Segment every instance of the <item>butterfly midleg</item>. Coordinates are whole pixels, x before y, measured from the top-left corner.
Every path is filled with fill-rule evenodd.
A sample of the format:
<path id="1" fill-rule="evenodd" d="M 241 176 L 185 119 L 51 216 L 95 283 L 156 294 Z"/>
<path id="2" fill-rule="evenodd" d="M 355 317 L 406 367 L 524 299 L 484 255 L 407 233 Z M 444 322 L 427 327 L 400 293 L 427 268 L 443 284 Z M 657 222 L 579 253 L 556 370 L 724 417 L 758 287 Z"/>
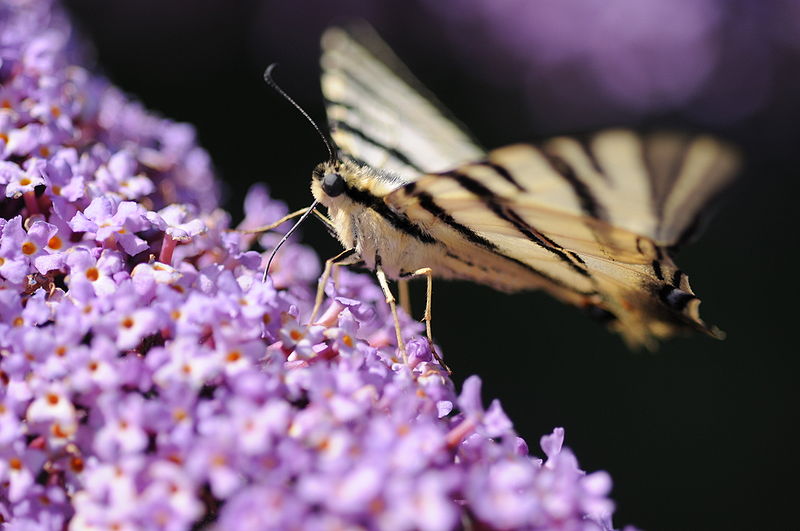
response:
<path id="1" fill-rule="evenodd" d="M 426 305 L 423 320 L 426 326 L 426 334 L 432 354 L 442 367 L 450 374 L 452 374 L 451 370 L 444 362 L 436 351 L 432 337 L 431 325 L 432 287 L 433 274 L 432 269 L 426 267 L 407 274 L 403 275 L 403 280 L 419 276 L 425 276 L 427 285 L 426 288 Z"/>
<path id="2" fill-rule="evenodd" d="M 398 347 L 401 353 L 404 363 L 408 363 L 407 355 L 404 342 L 402 336 L 401 329 L 397 312 L 396 301 L 391 291 L 385 274 L 380 264 L 380 260 L 376 260 L 376 274 L 380 286 L 384 293 L 386 300 L 390 307 L 393 317 Z"/>
<path id="3" fill-rule="evenodd" d="M 327 282 L 330 277 L 333 266 L 346 265 L 356 263 L 360 260 L 355 249 L 351 248 L 344 251 L 326 261 L 324 270 L 319 280 L 314 306 L 308 322 L 313 325 L 324 298 L 324 292 Z"/>

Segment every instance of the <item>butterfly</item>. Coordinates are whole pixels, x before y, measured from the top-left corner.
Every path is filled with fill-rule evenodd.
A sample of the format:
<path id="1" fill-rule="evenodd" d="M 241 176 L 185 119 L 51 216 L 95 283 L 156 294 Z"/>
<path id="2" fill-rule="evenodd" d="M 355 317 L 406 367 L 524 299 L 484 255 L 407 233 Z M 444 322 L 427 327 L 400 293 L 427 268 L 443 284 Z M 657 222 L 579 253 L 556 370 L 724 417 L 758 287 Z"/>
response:
<path id="1" fill-rule="evenodd" d="M 699 318 L 699 303 L 684 272 L 672 260 L 673 253 L 693 236 L 709 203 L 730 181 L 738 165 L 737 151 L 711 136 L 669 132 L 638 133 L 624 129 L 607 129 L 581 138 L 557 137 L 538 144 L 522 143 L 485 151 L 420 84 L 370 29 L 346 30 L 334 27 L 325 32 L 322 39 L 322 87 L 333 144 L 329 159 L 314 168 L 311 187 L 315 202 L 302 213 L 309 215 L 319 204 L 327 208 L 327 224 L 346 250 L 326 263 L 312 316 L 317 314 L 333 266 L 359 264 L 375 271 L 394 316 L 398 345 L 404 354 L 395 301 L 387 281 L 423 276 L 427 278 L 426 325 L 430 341 L 432 277 L 468 280 L 509 292 L 539 289 L 581 309 L 621 334 L 630 347 L 654 347 L 659 340 L 690 329 L 720 338 L 724 334 Z"/>

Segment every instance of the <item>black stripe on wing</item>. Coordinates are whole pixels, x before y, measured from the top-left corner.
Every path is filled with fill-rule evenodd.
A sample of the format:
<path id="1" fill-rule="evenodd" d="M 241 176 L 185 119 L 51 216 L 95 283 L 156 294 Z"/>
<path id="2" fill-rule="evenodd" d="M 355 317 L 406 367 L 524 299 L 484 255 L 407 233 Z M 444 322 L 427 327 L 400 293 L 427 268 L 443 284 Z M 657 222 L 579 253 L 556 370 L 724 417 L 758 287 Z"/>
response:
<path id="1" fill-rule="evenodd" d="M 546 159 L 554 171 L 566 181 L 572 189 L 580 205 L 583 212 L 590 217 L 600 220 L 607 220 L 607 214 L 605 209 L 593 193 L 590 188 L 578 175 L 574 168 L 567 163 L 564 159 L 556 155 L 545 150 L 542 151 Z M 598 169 L 599 165 L 593 156 L 589 156 L 590 152 L 587 146 L 586 149 L 587 156 Z"/>
<path id="2" fill-rule="evenodd" d="M 330 123 L 332 132 L 341 131 L 352 135 L 374 146 L 379 149 L 384 151 L 393 158 L 403 164 L 423 174 L 424 170 L 414 162 L 404 153 L 393 147 L 388 146 L 379 141 L 360 129 L 346 122 L 339 120 L 335 120 Z"/>
<path id="3" fill-rule="evenodd" d="M 500 164 L 496 163 L 497 162 L 487 160 L 475 163 L 477 165 L 483 166 L 491 169 L 499 176 L 513 186 L 520 192 L 528 192 L 528 190 L 520 184 L 513 176 L 509 170 Z"/>
<path id="4" fill-rule="evenodd" d="M 409 196 L 415 197 L 419 201 L 419 206 L 463 236 L 466 240 L 487 250 L 498 256 L 519 266 L 531 272 L 560 287 L 581 295 L 591 296 L 597 293 L 594 291 L 588 292 L 580 290 L 536 268 L 525 262 L 504 253 L 494 243 L 478 234 L 473 230 L 460 223 L 435 202 L 432 196 L 426 192 L 415 192 L 415 183 L 411 182 L 404 187 L 404 192 Z M 448 252 L 448 256 L 473 266 L 474 265 Z"/>
<path id="5" fill-rule="evenodd" d="M 445 177 L 453 178 L 460 186 L 474 195 L 499 218 L 511 224 L 516 230 L 530 241 L 553 254 L 577 273 L 586 277 L 590 277 L 589 273 L 582 265 L 583 261 L 574 253 L 564 249 L 555 242 L 543 234 L 528 223 L 515 211 L 507 205 L 502 203 L 501 199 L 488 188 L 477 180 L 461 172 L 452 171 L 440 174 Z"/>

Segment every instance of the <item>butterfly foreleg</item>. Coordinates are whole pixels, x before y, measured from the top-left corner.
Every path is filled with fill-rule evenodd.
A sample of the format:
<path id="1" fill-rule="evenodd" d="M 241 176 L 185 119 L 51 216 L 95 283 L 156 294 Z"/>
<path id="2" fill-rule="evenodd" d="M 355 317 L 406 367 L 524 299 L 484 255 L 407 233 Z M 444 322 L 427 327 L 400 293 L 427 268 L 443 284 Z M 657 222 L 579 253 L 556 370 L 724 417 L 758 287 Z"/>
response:
<path id="1" fill-rule="evenodd" d="M 408 363 L 407 355 L 404 342 L 402 336 L 400 324 L 397 312 L 396 301 L 391 291 L 385 274 L 378 259 L 376 262 L 376 274 L 381 288 L 384 293 L 386 301 L 389 305 L 392 313 L 398 347 L 402 356 L 404 363 Z"/>
<path id="2" fill-rule="evenodd" d="M 354 264 L 361 261 L 355 249 L 351 248 L 346 250 L 331 258 L 326 260 L 323 272 L 319 280 L 315 300 L 315 304 L 312 310 L 308 323 L 313 324 L 316 318 L 324 298 L 325 287 L 331 275 L 332 269 L 337 266 Z"/>
<path id="3" fill-rule="evenodd" d="M 287 221 L 302 215 L 306 213 L 309 209 L 309 207 L 305 207 L 303 208 L 291 213 L 268 225 L 263 226 L 251 229 L 235 229 L 236 232 L 248 234 L 256 234 L 266 232 L 276 228 Z"/>

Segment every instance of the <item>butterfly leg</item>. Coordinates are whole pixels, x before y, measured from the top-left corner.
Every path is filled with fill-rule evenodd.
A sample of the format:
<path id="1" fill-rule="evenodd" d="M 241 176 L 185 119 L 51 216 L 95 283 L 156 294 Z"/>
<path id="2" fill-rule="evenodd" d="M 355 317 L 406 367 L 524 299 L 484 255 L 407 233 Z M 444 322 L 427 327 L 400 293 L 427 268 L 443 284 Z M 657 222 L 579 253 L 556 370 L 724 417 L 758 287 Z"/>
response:
<path id="1" fill-rule="evenodd" d="M 387 278 L 379 262 L 376 265 L 376 274 L 380 286 L 384 293 L 386 300 L 390 307 L 393 317 L 398 347 L 401 353 L 404 363 L 408 363 L 407 355 L 404 342 L 402 336 L 400 324 L 397 312 L 396 302 L 388 284 Z"/>
<path id="2" fill-rule="evenodd" d="M 269 231 L 276 228 L 287 221 L 302 215 L 308 211 L 308 207 L 300 209 L 285 216 L 271 224 L 251 229 L 236 229 L 235 232 L 250 234 L 255 234 Z"/>
<path id="3" fill-rule="evenodd" d="M 433 355 L 439 364 L 450 374 L 452 374 L 451 370 L 444 362 L 437 352 L 432 337 L 431 325 L 432 287 L 432 268 L 422 268 L 404 276 L 405 279 L 420 276 L 425 276 L 427 284 L 426 295 L 426 305 L 423 320 L 426 326 L 426 333 L 430 348 Z"/>
<path id="4" fill-rule="evenodd" d="M 319 280 L 314 306 L 309 320 L 309 324 L 313 324 L 316 318 L 324 298 L 325 287 L 331 275 L 332 270 L 334 266 L 346 265 L 356 263 L 360 260 L 355 249 L 351 248 L 344 251 L 330 259 L 326 260 L 324 270 Z"/>

